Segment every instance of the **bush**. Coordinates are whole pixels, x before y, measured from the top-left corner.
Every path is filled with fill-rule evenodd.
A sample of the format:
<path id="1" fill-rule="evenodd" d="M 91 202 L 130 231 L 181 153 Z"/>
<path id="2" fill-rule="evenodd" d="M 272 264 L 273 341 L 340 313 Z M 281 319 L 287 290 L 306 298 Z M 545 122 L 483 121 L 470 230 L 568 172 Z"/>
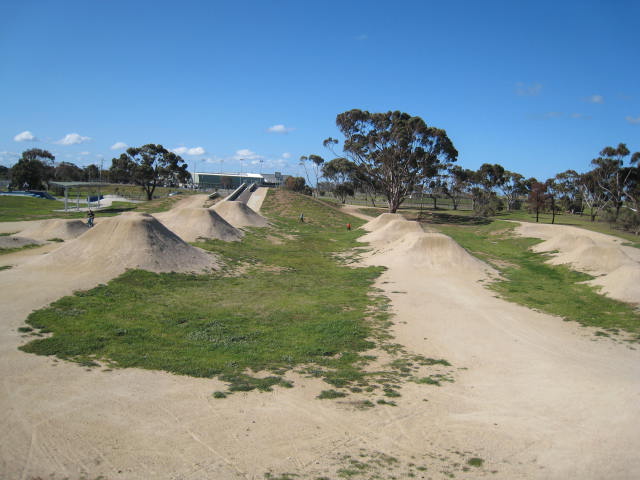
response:
<path id="1" fill-rule="evenodd" d="M 473 210 L 475 215 L 483 217 L 487 217 L 495 215 L 498 212 L 504 210 L 504 204 L 502 200 L 497 197 L 497 195 L 493 192 L 488 193 L 483 191 L 475 192 L 473 200 L 474 200 Z"/>
<path id="2" fill-rule="evenodd" d="M 621 209 L 617 221 L 618 226 L 623 230 L 633 233 L 636 235 L 640 235 L 640 213 L 633 211 L 629 209 Z"/>

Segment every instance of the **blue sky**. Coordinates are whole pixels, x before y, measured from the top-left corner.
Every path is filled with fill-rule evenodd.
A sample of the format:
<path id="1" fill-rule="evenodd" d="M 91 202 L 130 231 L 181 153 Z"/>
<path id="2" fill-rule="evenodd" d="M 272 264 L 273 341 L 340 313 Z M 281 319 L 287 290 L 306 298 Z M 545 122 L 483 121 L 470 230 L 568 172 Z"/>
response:
<path id="1" fill-rule="evenodd" d="M 632 151 L 640 151 L 640 1 L 523 2 L 431 1 L 208 1 L 120 1 L 116 0 L 52 1 L 7 0 L 0 5 L 0 164 L 10 166 L 26 148 L 45 148 L 56 155 L 56 160 L 86 165 L 104 160 L 105 167 L 128 146 L 159 143 L 178 152 L 197 171 L 256 171 L 301 174 L 298 157 L 314 153 L 332 159 L 321 143 L 328 136 L 343 139 L 335 125 L 336 114 L 354 108 L 376 111 L 399 110 L 422 117 L 428 124 L 445 129 L 460 153 L 458 163 L 465 168 L 477 168 L 483 163 L 499 163 L 510 170 L 544 179 L 569 168 L 584 172 L 603 147 L 625 142 Z"/>

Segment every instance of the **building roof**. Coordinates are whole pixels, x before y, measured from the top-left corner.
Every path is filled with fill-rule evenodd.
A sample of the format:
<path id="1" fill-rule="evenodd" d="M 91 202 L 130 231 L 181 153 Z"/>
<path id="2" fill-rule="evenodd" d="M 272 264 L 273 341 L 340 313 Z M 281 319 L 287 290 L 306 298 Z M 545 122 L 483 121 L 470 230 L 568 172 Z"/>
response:
<path id="1" fill-rule="evenodd" d="M 208 172 L 195 172 L 195 175 L 207 175 L 224 176 L 231 177 L 254 178 L 261 178 L 265 177 L 261 174 L 251 173 L 230 173 Z"/>
<path id="2" fill-rule="evenodd" d="M 104 182 L 81 182 L 77 181 L 75 182 L 48 182 L 53 185 L 65 188 L 90 187 L 95 187 L 109 185 Z"/>

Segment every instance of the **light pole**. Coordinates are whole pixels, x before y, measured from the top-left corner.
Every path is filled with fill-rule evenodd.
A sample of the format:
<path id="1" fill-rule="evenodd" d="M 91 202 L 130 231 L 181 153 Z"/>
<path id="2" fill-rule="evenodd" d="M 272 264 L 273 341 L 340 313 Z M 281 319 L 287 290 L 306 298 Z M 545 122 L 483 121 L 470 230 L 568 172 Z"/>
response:
<path id="1" fill-rule="evenodd" d="M 196 160 L 194 160 L 194 176 L 193 180 L 194 184 L 194 191 L 196 188 L 196 179 L 197 165 L 198 161 Z"/>
<path id="2" fill-rule="evenodd" d="M 98 196 L 98 205 L 99 209 L 101 205 L 101 190 L 102 176 L 103 164 L 104 160 L 102 157 L 100 161 L 99 179 Z"/>

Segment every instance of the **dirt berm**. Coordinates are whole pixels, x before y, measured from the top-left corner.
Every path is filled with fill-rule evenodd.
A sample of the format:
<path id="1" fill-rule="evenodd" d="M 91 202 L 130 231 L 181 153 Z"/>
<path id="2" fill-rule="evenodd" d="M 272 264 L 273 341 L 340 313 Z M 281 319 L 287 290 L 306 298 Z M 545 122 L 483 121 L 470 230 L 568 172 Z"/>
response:
<path id="1" fill-rule="evenodd" d="M 245 204 L 241 202 L 233 201 L 222 201 L 209 208 L 215 211 L 230 224 L 238 229 L 246 226 L 255 227 L 265 227 L 269 225 L 268 220 L 254 211 Z"/>
<path id="2" fill-rule="evenodd" d="M 181 208 L 179 209 L 173 209 L 167 212 L 159 213 L 154 215 L 161 223 L 184 240 L 188 242 L 193 242 L 199 239 L 218 239 L 224 241 L 238 241 L 243 237 L 243 232 L 230 224 L 225 220 L 214 210 L 206 208 Z"/>
<path id="3" fill-rule="evenodd" d="M 179 271 L 198 271 L 216 266 L 217 262 L 214 256 L 185 242 L 149 214 L 139 213 L 125 213 L 119 216 L 101 220 L 85 234 L 32 263 L 32 267 L 64 269 L 81 271 L 91 269 L 110 273 L 115 276 L 130 268 L 138 268 L 156 272 Z"/>

